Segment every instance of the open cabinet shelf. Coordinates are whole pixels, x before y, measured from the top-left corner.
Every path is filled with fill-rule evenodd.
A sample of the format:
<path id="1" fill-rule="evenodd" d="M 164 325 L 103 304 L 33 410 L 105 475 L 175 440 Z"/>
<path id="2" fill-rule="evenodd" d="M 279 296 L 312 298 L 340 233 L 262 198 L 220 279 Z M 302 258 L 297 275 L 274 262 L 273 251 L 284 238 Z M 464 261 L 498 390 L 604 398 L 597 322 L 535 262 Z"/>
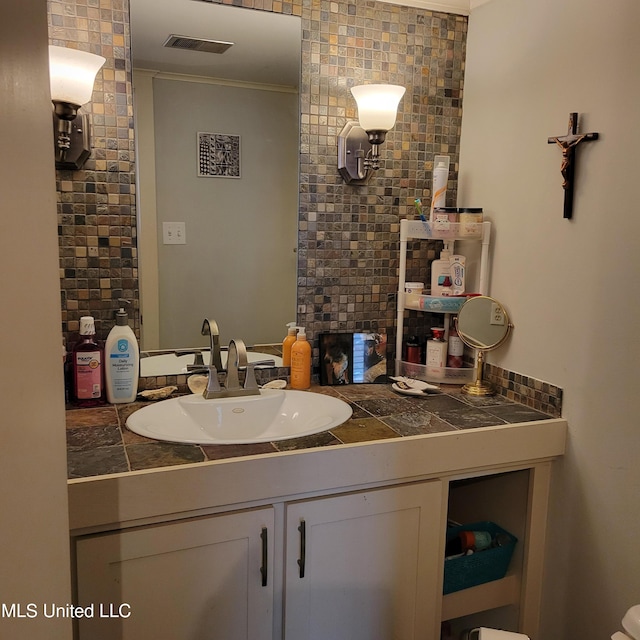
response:
<path id="1" fill-rule="evenodd" d="M 509 605 L 518 605 L 520 597 L 520 576 L 515 574 L 510 574 L 501 579 L 442 596 L 443 598 L 441 621 L 446 621 Z"/>
<path id="2" fill-rule="evenodd" d="M 546 502 L 549 478 L 549 465 L 540 465 L 532 468 L 454 480 L 449 483 L 447 520 L 465 523 L 488 521 L 494 522 L 518 538 L 506 577 L 445 595 L 442 600 L 441 621 L 450 621 L 456 637 L 462 630 L 478 626 L 493 626 L 531 634 L 537 630 L 542 573 L 542 561 L 546 530 Z"/>

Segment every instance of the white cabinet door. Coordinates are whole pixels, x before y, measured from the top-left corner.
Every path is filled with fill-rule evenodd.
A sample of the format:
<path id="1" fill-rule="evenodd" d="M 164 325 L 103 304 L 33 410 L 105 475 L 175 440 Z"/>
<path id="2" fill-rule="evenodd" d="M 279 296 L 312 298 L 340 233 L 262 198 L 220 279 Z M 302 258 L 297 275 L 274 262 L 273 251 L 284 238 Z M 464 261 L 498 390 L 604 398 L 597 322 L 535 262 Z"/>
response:
<path id="1" fill-rule="evenodd" d="M 273 508 L 261 509 L 180 521 L 79 539 L 77 546 L 78 602 L 92 616 L 79 619 L 79 639 L 85 640 L 271 640 L 273 612 Z"/>
<path id="2" fill-rule="evenodd" d="M 296 503 L 287 505 L 286 527 L 285 610 L 285 640 L 431 640 L 439 636 L 440 598 L 438 592 L 443 564 L 439 551 L 443 534 L 443 486 L 438 480 Z"/>

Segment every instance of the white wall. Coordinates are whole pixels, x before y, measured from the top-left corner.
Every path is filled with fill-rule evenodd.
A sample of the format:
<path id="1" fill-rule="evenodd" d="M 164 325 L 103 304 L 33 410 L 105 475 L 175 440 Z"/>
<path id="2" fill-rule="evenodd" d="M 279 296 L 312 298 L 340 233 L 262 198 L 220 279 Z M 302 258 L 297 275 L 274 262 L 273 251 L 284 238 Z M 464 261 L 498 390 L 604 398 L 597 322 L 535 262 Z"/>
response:
<path id="1" fill-rule="evenodd" d="M 640 265 L 637 173 L 640 167 L 640 127 L 637 120 L 640 101 L 640 3 L 636 0 L 493 0 L 472 11 L 469 27 L 460 164 L 459 206 L 483 206 L 495 228 L 490 293 L 505 303 L 516 326 L 508 346 L 493 354 L 489 361 L 564 388 L 564 413 L 570 428 L 568 452 L 555 475 L 541 639 L 603 639 L 619 627 L 620 618 L 629 606 L 640 601 L 640 561 L 637 542 L 640 532 L 640 430 L 634 408 L 640 357 L 638 284 Z M 547 137 L 566 133 L 569 112 L 580 113 L 580 131 L 599 131 L 600 140 L 581 144 L 578 151 L 573 221 L 564 220 L 559 147 L 547 144 Z"/>
<path id="2" fill-rule="evenodd" d="M 42 603 L 64 605 L 71 602 L 70 583 L 63 379 L 61 349 L 62 342 L 58 270 L 58 250 L 51 112 L 48 77 L 46 1 L 25 0 L 3 11 L 0 26 L 0 136 L 3 154 L 0 163 L 0 213 L 3 228 L 0 238 L 0 293 L 2 304 L 0 319 L 0 517 L 0 601 L 8 607 L 20 604 L 25 615 L 28 602 L 36 604 L 36 618 L 1 617 L 0 636 L 7 639 L 56 640 L 71 637 L 70 620 L 44 618 Z"/>

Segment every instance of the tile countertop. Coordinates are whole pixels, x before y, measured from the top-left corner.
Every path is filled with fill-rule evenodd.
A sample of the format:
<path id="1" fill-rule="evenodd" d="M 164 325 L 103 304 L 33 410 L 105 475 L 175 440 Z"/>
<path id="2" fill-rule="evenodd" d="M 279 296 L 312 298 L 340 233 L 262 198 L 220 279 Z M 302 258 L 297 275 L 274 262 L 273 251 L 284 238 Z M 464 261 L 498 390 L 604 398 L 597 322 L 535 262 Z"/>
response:
<path id="1" fill-rule="evenodd" d="M 476 398 L 461 394 L 458 386 L 443 387 L 442 393 L 418 397 L 401 395 L 393 391 L 390 385 L 363 384 L 337 387 L 314 386 L 311 391 L 335 396 L 348 402 L 354 411 L 352 417 L 340 426 L 315 435 L 270 443 L 234 445 L 207 445 L 177 444 L 152 440 L 133 433 L 125 427 L 127 416 L 149 403 L 139 402 L 86 409 L 69 408 L 66 413 L 67 428 L 68 478 L 74 479 L 246 456 L 363 442 L 548 419 L 548 415 L 509 400 L 500 395 Z"/>

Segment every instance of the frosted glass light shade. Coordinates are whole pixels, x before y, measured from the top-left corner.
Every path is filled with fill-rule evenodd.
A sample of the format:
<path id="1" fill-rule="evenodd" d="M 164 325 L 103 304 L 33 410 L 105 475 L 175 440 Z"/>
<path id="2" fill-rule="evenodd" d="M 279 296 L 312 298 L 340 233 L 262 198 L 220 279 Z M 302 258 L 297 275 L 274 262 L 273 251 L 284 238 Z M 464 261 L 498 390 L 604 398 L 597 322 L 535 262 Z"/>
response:
<path id="1" fill-rule="evenodd" d="M 359 85 L 350 89 L 357 103 L 359 124 L 366 131 L 389 131 L 395 124 L 398 106 L 406 90 L 404 87 L 395 85 L 373 84 L 369 85 Z"/>
<path id="2" fill-rule="evenodd" d="M 103 57 L 86 52 L 68 48 L 50 45 L 49 50 L 50 77 L 51 97 L 53 102 L 63 102 L 78 106 L 85 104 L 91 100 L 95 78 L 97 73 L 107 60 Z"/>

